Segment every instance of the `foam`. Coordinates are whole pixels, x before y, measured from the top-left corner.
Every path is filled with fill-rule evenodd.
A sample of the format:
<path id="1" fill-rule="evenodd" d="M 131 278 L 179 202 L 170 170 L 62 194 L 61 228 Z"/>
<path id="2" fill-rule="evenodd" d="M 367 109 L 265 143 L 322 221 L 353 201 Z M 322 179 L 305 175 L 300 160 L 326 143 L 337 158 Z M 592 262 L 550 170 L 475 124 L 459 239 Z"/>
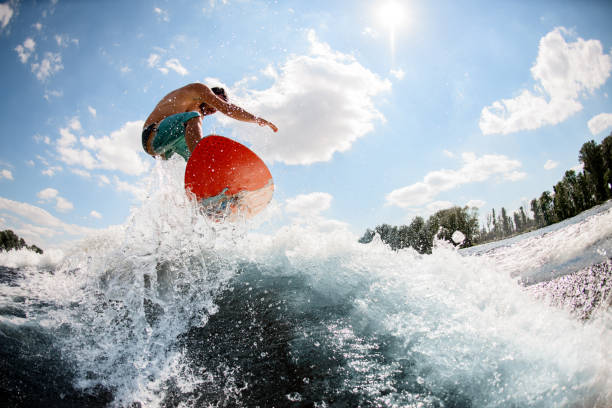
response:
<path id="1" fill-rule="evenodd" d="M 409 249 L 393 251 L 377 238 L 365 246 L 341 224 L 320 222 L 288 225 L 270 234 L 252 232 L 249 222 L 219 223 L 202 216 L 197 206 L 186 198 L 181 181 L 185 166 L 181 159 L 164 162 L 158 161 L 148 182 L 148 197 L 123 226 L 106 230 L 72 245 L 50 274 L 29 269 L 19 291 L 46 304 L 28 309 L 28 320 L 63 334 L 59 339 L 64 355 L 77 366 L 77 386 L 85 390 L 100 385 L 112 390 L 117 407 L 139 402 L 147 406 L 163 406 L 170 380 L 184 396 L 221 378 L 227 401 L 239 401 L 247 386 L 237 378 L 250 368 L 239 365 L 215 367 L 215 371 L 194 370 L 177 342 L 180 335 L 194 327 L 205 327 L 212 315 L 229 312 L 219 309 L 218 301 L 239 283 L 254 284 L 257 279 L 303 282 L 292 293 L 265 293 L 283 300 L 276 303 L 288 322 L 295 322 L 292 345 L 296 354 L 304 347 L 328 347 L 339 352 L 345 360 L 346 387 L 353 386 L 376 404 L 437 406 L 453 389 L 474 406 L 562 406 L 591 400 L 601 404 L 612 402 L 612 363 L 608 348 L 612 341 L 609 313 L 584 323 L 564 310 L 549 306 L 523 289 L 512 276 L 540 265 L 553 258 L 563 260 L 567 253 L 595 245 L 610 236 L 610 210 L 545 236 L 483 255 L 465 255 L 451 245 L 439 241 L 430 257 Z M 318 317 L 315 337 L 299 331 L 299 317 L 308 312 Z M 410 376 L 400 380 L 414 385 L 413 390 L 397 391 L 401 364 L 410 361 Z M 305 390 L 287 393 L 287 402 L 307 399 Z M 323 311 L 336 308 L 340 317 L 331 321 Z M 330 404 L 325 395 L 319 395 L 318 405 Z M 383 359 L 379 339 L 387 339 Z M 187 399 L 181 405 L 196 406 L 196 400 Z M 430 390 L 425 395 L 414 390 Z"/>

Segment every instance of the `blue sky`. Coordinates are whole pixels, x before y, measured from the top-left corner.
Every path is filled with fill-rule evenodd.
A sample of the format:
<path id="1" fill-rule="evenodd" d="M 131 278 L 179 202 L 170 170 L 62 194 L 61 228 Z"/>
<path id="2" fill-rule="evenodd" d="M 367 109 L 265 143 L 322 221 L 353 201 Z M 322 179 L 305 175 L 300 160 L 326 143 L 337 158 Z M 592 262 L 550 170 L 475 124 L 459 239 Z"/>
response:
<path id="1" fill-rule="evenodd" d="M 268 163 L 276 183 L 275 204 L 288 222 L 301 218 L 331 221 L 358 234 L 380 223 L 401 224 L 449 205 L 476 205 L 482 214 L 503 206 L 512 211 L 554 185 L 566 170 L 578 166 L 578 149 L 587 140 L 601 141 L 612 129 L 611 90 L 612 4 L 605 1 L 465 1 L 348 1 L 251 1 L 247 0 L 135 1 L 57 1 L 0 3 L 1 84 L 0 229 L 11 228 L 27 240 L 47 248 L 79 237 L 91 231 L 126 222 L 131 208 L 140 204 L 143 180 L 155 164 L 139 147 L 142 124 L 161 96 L 191 81 L 226 87 L 232 101 L 278 125 L 279 133 L 215 116 L 204 120 L 204 132 L 224 134 L 247 144 Z"/>

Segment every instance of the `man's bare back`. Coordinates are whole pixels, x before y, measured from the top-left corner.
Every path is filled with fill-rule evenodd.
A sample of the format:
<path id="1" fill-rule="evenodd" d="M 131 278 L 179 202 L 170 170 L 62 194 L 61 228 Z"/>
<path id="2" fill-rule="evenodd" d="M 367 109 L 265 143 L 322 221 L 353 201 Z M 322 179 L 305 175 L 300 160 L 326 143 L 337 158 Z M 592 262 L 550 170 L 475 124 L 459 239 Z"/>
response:
<path id="1" fill-rule="evenodd" d="M 274 124 L 252 114 L 237 106 L 228 102 L 222 98 L 226 94 L 222 88 L 213 88 L 223 92 L 219 96 L 204 84 L 192 83 L 169 93 L 158 103 L 145 122 L 143 130 L 143 147 L 150 155 L 156 155 L 152 145 L 155 137 L 156 127 L 165 119 L 173 115 L 189 112 L 196 112 L 200 115 L 185 121 L 185 141 L 191 153 L 202 137 L 201 118 L 219 111 L 232 118 L 241 121 L 255 123 L 261 126 L 269 126 L 275 133 L 278 129 Z"/>
<path id="2" fill-rule="evenodd" d="M 202 95 L 201 84 L 191 84 L 175 90 L 164 96 L 161 100 L 155 107 L 153 111 L 145 122 L 144 127 L 146 127 L 152 123 L 159 123 L 163 119 L 175 113 L 193 111 L 199 111 L 199 105 L 203 102 Z M 216 99 L 218 97 L 213 94 Z"/>

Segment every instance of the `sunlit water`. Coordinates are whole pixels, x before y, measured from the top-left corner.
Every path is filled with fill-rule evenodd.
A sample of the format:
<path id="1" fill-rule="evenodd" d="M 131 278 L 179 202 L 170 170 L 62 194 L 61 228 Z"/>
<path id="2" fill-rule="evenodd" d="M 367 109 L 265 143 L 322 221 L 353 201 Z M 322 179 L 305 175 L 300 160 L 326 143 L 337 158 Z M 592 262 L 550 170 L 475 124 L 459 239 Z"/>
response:
<path id="1" fill-rule="evenodd" d="M 608 274 L 612 228 L 612 209 L 604 208 L 550 232 L 469 253 L 439 242 L 432 255 L 420 255 L 410 249 L 394 252 L 377 239 L 364 246 L 350 233 L 322 231 L 311 225 L 292 225 L 272 234 L 255 233 L 247 222 L 231 224 L 212 222 L 187 200 L 181 185 L 184 164 L 173 160 L 156 165 L 145 202 L 134 210 L 125 225 L 105 231 L 73 245 L 63 256 L 52 253 L 32 258 L 24 253 L 3 254 L 0 284 L 0 354 L 2 365 L 0 397 L 10 406 L 326 407 L 612 407 L 612 319 L 607 291 L 602 293 L 586 319 L 576 316 L 563 301 L 552 302 L 550 296 L 523 286 L 521 279 L 549 280 L 577 258 L 589 258 Z"/>

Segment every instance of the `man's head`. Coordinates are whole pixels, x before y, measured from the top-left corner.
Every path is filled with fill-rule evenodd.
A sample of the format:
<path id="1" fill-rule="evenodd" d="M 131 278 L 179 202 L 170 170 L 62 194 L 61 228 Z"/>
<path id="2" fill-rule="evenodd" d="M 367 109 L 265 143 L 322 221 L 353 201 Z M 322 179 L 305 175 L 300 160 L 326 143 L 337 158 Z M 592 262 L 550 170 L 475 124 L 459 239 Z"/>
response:
<path id="1" fill-rule="evenodd" d="M 224 88 L 218 87 L 214 87 L 210 89 L 216 96 L 222 99 L 226 102 L 228 101 L 228 98 Z M 205 116 L 207 115 L 214 114 L 217 110 L 211 106 L 207 105 L 205 104 L 207 103 L 204 103 L 200 104 L 200 109 L 201 113 Z"/>
<path id="2" fill-rule="evenodd" d="M 211 89 L 213 93 L 222 99 L 227 102 L 228 101 L 228 97 L 227 96 L 224 88 L 218 87 L 213 87 Z"/>

